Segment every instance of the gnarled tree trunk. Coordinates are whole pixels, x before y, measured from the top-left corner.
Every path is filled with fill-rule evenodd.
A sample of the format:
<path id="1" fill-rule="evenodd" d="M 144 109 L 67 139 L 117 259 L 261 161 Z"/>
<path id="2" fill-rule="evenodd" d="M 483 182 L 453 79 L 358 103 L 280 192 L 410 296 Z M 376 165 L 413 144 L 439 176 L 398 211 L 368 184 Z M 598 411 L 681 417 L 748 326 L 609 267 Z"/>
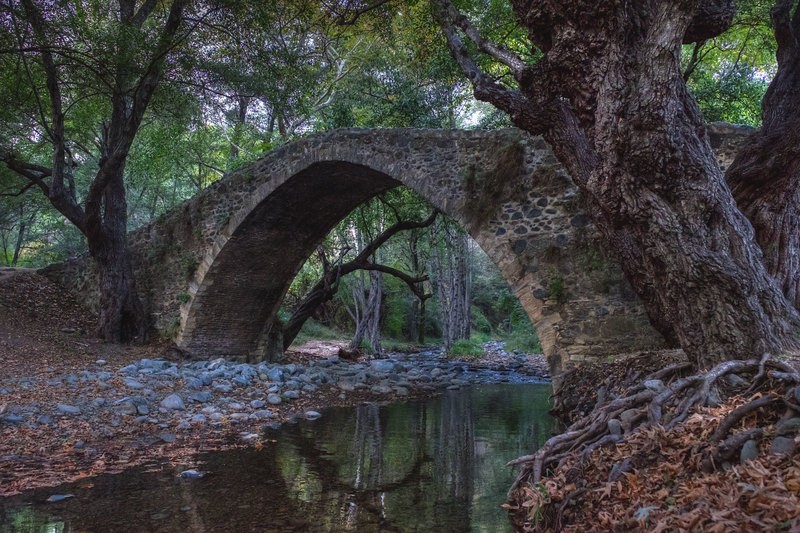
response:
<path id="1" fill-rule="evenodd" d="M 786 297 L 796 308 L 800 309 L 800 43 L 800 15 L 790 16 L 794 0 L 778 2 L 771 12 L 778 45 L 778 70 L 767 91 L 762 103 L 762 127 L 741 150 L 727 172 L 726 177 L 740 209 L 748 218 L 754 227 L 757 240 L 764 254 L 764 262 L 770 274 L 776 278 Z"/>
<path id="2" fill-rule="evenodd" d="M 474 85 L 476 96 L 508 112 L 515 124 L 534 134 L 542 134 L 571 174 L 609 248 L 615 251 L 630 282 L 643 300 L 654 325 L 677 340 L 697 367 L 706 368 L 725 359 L 751 357 L 766 351 L 778 352 L 796 346 L 794 335 L 800 319 L 765 268 L 749 222 L 737 208 L 708 142 L 703 118 L 680 73 L 681 42 L 712 37 L 722 31 L 733 16 L 733 3 L 726 0 L 637 2 L 584 0 L 571 2 L 511 0 L 512 6 L 533 42 L 544 54 L 536 65 L 527 64 L 509 52 L 483 40 L 447 0 L 437 0 L 443 7 L 440 15 L 451 50 Z M 461 39 L 461 33 L 476 42 L 477 47 L 511 67 L 519 83 L 519 92 L 502 87 L 479 70 Z"/>

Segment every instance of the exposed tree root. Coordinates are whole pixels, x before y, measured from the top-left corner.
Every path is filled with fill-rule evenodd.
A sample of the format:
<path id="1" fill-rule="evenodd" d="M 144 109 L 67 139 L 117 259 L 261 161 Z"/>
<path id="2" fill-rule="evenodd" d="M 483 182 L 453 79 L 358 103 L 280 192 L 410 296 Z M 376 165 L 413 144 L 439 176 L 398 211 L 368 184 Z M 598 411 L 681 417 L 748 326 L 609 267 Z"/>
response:
<path id="1" fill-rule="evenodd" d="M 578 479 L 589 455 L 600 447 L 620 444 L 641 429 L 647 427 L 669 431 L 686 421 L 698 408 L 715 406 L 734 396 L 745 398 L 744 403 L 725 415 L 700 447 L 698 470 L 712 472 L 729 462 L 738 461 L 743 445 L 751 440 L 757 443 L 766 437 L 783 434 L 781 422 L 800 417 L 800 373 L 787 363 L 766 355 L 759 360 L 727 361 L 705 372 L 687 375 L 688 367 L 684 364 L 672 365 L 649 375 L 623 397 L 609 398 L 598 404 L 592 412 L 576 421 L 562 434 L 552 437 L 536 453 L 511 461 L 509 465 L 523 465 L 509 493 L 510 507 L 524 510 L 530 517 L 532 513 L 540 517 L 550 499 L 540 494 L 547 491 L 547 476 L 568 464 L 572 474 L 560 479 Z M 560 529 L 565 506 L 576 497 L 566 490 L 567 496 L 557 508 L 548 510 L 552 515 L 548 527 Z M 610 482 L 635 468 L 636 457 L 615 466 L 609 476 Z M 758 415 L 758 426 L 742 429 L 743 421 Z M 797 428 L 792 427 L 788 431 L 797 434 Z"/>

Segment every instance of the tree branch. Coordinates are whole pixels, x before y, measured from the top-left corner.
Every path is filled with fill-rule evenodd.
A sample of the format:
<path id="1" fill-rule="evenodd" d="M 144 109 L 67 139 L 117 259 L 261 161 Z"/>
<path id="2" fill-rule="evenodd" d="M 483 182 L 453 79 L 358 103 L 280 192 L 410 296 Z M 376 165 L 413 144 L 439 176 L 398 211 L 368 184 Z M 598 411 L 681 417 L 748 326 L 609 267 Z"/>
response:
<path id="1" fill-rule="evenodd" d="M 477 30 L 462 13 L 457 10 L 449 0 L 442 0 L 440 4 L 442 9 L 446 11 L 446 17 L 457 27 L 478 47 L 478 49 L 511 68 L 517 78 L 523 77 L 530 68 L 528 64 L 513 52 L 491 41 L 484 39 Z"/>
<path id="2" fill-rule="evenodd" d="M 515 124 L 522 125 L 530 134 L 540 134 L 546 131 L 551 125 L 547 112 L 538 106 L 532 105 L 528 98 L 518 91 L 507 88 L 498 83 L 480 69 L 471 56 L 468 49 L 457 33 L 454 21 L 450 17 L 449 12 L 456 10 L 448 0 L 432 0 L 435 16 L 441 27 L 452 55 L 465 75 L 471 82 L 474 94 L 477 99 L 490 103 L 508 114 Z M 519 74 L 526 76 L 524 82 L 530 82 L 533 78 L 532 71 L 529 67 Z"/>

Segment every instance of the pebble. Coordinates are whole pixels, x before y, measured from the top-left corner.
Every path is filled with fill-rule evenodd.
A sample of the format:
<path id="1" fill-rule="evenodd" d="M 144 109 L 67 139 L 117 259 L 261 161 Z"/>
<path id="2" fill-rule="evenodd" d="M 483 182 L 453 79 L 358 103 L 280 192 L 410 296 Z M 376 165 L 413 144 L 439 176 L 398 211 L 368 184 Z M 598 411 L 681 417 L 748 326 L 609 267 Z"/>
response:
<path id="1" fill-rule="evenodd" d="M 321 418 L 322 414 L 317 411 L 313 410 L 309 410 L 304 413 L 305 418 L 309 420 L 315 420 Z"/>
<path id="2" fill-rule="evenodd" d="M 181 472 L 179 477 L 186 479 L 196 479 L 201 478 L 205 476 L 206 472 L 201 471 L 194 469 L 190 469 Z"/>
<path id="3" fill-rule="evenodd" d="M 256 400 L 252 400 L 250 403 L 251 408 L 255 409 L 259 409 L 265 406 L 266 404 L 267 403 L 263 400 L 257 399 Z"/>
<path id="4" fill-rule="evenodd" d="M 79 407 L 67 404 L 58 404 L 57 408 L 59 412 L 63 414 L 72 415 L 81 415 L 81 410 Z"/>
<path id="5" fill-rule="evenodd" d="M 285 392 L 284 392 L 283 396 L 288 399 L 298 399 L 300 396 L 300 392 L 296 390 L 289 390 Z"/>
<path id="6" fill-rule="evenodd" d="M 273 405 L 277 405 L 282 403 L 282 399 L 281 398 L 278 394 L 274 393 L 270 393 L 267 397 L 268 404 L 269 403 Z"/>
<path id="7" fill-rule="evenodd" d="M 160 403 L 161 406 L 167 409 L 178 410 L 185 410 L 185 405 L 182 399 L 179 395 L 175 394 L 171 394 L 163 399 Z"/>
<path id="8" fill-rule="evenodd" d="M 758 457 L 759 450 L 758 449 L 758 443 L 754 440 L 750 439 L 744 443 L 740 452 L 740 463 L 744 463 L 748 460 L 752 460 Z"/>
<path id="9" fill-rule="evenodd" d="M 129 377 L 124 377 L 123 380 L 124 384 L 128 387 L 134 389 L 142 389 L 146 386 L 137 380 Z"/>
<path id="10" fill-rule="evenodd" d="M 73 494 L 56 494 L 49 496 L 46 500 L 46 502 L 51 503 L 59 502 L 68 499 L 73 498 L 76 496 Z"/>
<path id="11" fill-rule="evenodd" d="M 770 454 L 780 454 L 790 456 L 795 452 L 796 444 L 793 438 L 789 438 L 779 436 L 774 438 L 772 445 L 770 447 Z"/>

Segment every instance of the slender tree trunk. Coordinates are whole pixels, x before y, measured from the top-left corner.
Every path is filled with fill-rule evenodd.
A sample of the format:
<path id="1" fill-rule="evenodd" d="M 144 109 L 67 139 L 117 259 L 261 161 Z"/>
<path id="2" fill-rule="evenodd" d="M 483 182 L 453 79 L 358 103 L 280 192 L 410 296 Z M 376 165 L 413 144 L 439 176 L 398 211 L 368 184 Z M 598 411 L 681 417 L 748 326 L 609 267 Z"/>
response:
<path id="1" fill-rule="evenodd" d="M 800 127 L 800 41 L 800 15 L 790 16 L 793 1 L 781 1 L 772 9 L 772 19 L 778 45 L 777 55 L 778 69 L 762 101 L 762 127 L 738 153 L 726 176 L 739 207 L 753 225 L 757 240 L 764 254 L 764 262 L 770 274 L 776 278 L 785 296 L 796 308 L 800 309 Z"/>
<path id="2" fill-rule="evenodd" d="M 370 271 L 367 276 L 364 271 L 360 271 L 353 289 L 354 309 L 351 314 L 356 324 L 356 329 L 350 348 L 356 350 L 361 348 L 362 344 L 365 340 L 371 352 L 378 354 L 382 353 L 380 341 L 380 331 L 379 327 L 382 296 L 382 285 L 380 272 Z"/>
<path id="3" fill-rule="evenodd" d="M 431 255 L 431 265 L 434 277 L 439 303 L 442 332 L 442 339 L 445 351 L 449 351 L 456 340 L 470 338 L 470 307 L 471 303 L 470 284 L 470 273 L 468 263 L 468 237 L 464 234 L 453 234 L 450 228 L 444 226 L 439 229 L 443 240 L 434 250 Z"/>

